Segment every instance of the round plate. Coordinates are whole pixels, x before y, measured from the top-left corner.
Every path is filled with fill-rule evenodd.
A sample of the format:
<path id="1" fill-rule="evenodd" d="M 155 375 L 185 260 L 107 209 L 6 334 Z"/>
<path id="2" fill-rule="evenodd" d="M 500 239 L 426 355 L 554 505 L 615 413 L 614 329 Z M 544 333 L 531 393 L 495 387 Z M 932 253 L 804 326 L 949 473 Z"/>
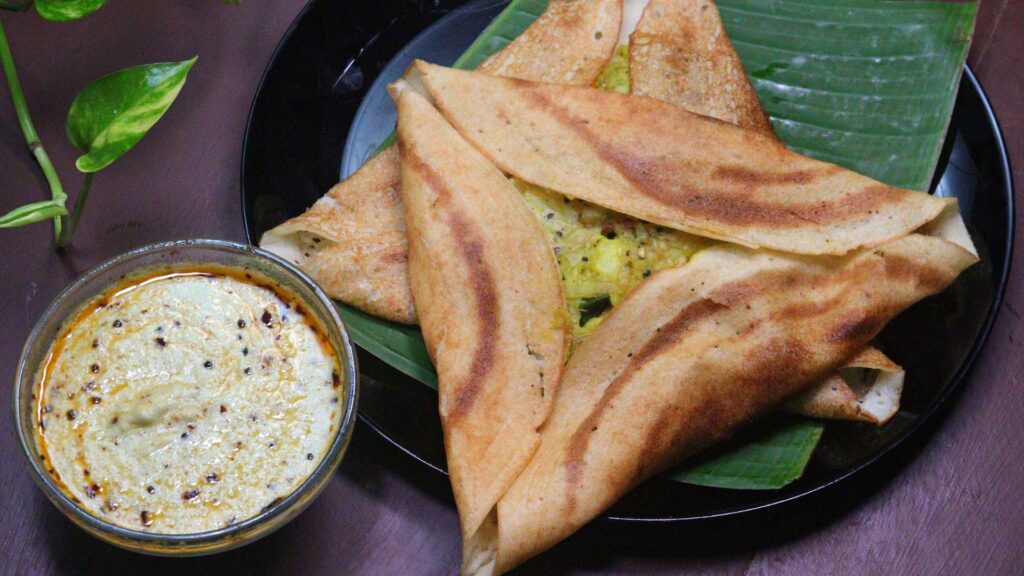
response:
<path id="1" fill-rule="evenodd" d="M 406 0 L 340 1 L 312 0 L 292 24 L 271 60 L 254 101 L 245 138 L 242 168 L 242 209 L 248 240 L 256 243 L 264 231 L 305 210 L 333 184 L 357 169 L 393 129 L 396 114 L 382 87 L 400 75 L 414 56 L 447 65 L 459 56 L 506 3 L 494 0 L 410 2 Z M 965 71 L 933 189 L 937 195 L 957 197 L 982 259 L 943 293 L 918 304 L 894 320 L 881 335 L 882 347 L 908 370 L 900 414 L 884 426 L 831 422 L 802 479 L 774 492 L 713 489 L 654 478 L 631 492 L 608 512 L 608 519 L 630 521 L 681 521 L 726 516 L 762 509 L 813 493 L 853 475 L 892 450 L 951 399 L 951 393 L 966 381 L 971 364 L 986 340 L 1003 295 L 1012 249 L 1013 209 L 1011 176 L 997 121 L 975 76 Z M 360 350 L 362 385 L 360 416 L 393 444 L 437 471 L 444 472 L 444 453 L 435 392 Z"/>

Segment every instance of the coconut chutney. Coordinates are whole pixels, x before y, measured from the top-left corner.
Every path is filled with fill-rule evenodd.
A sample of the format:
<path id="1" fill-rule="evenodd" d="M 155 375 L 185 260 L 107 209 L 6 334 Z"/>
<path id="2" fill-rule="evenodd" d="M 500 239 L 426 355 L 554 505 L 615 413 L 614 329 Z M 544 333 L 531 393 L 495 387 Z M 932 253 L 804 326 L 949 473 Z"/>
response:
<path id="1" fill-rule="evenodd" d="M 340 368 L 323 331 L 295 298 L 272 281 L 247 272 L 208 267 L 154 271 L 122 281 L 86 306 L 61 329 L 38 375 L 37 444 L 50 474 L 75 502 L 96 517 L 126 528 L 166 534 L 187 534 L 215 530 L 250 518 L 295 491 L 322 461 L 338 432 L 343 391 Z"/>

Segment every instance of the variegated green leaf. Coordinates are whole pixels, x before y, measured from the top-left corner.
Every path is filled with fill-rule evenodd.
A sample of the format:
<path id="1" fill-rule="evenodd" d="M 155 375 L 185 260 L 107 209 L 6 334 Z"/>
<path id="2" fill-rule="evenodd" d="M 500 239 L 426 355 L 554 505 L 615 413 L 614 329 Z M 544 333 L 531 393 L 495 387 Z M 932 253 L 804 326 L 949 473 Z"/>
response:
<path id="1" fill-rule="evenodd" d="M 37 12 L 45 19 L 53 21 L 73 21 L 84 17 L 94 12 L 103 6 L 109 0 L 36 0 L 35 4 Z"/>
<path id="2" fill-rule="evenodd" d="M 84 153 L 76 162 L 77 169 L 87 173 L 101 170 L 132 148 L 164 114 L 177 97 L 196 58 L 180 62 L 148 64 L 124 69 L 103 77 L 82 90 L 74 100 L 68 114 L 66 129 L 69 140 Z"/>
<path id="3" fill-rule="evenodd" d="M 14 209 L 0 217 L 0 228 L 10 228 L 25 225 L 63 215 L 67 213 L 63 200 L 47 200 L 24 205 Z"/>

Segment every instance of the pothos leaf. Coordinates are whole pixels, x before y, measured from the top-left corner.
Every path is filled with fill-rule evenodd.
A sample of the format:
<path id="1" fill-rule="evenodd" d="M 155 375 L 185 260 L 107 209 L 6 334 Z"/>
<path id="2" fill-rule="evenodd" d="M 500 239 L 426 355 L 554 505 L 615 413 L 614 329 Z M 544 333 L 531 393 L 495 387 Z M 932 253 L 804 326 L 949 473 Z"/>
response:
<path id="1" fill-rule="evenodd" d="M 63 200 L 48 200 L 28 204 L 18 207 L 0 217 L 0 228 L 10 228 L 25 225 L 63 215 L 67 213 Z"/>
<path id="2" fill-rule="evenodd" d="M 102 78 L 89 85 L 76 96 L 69 110 L 66 127 L 67 136 L 74 145 L 85 153 L 77 159 L 76 165 L 80 171 L 89 173 L 101 170 L 135 146 L 138 142 L 164 114 L 177 97 L 196 58 L 180 62 L 147 64 L 123 69 Z"/>
<path id="3" fill-rule="evenodd" d="M 84 17 L 94 12 L 103 6 L 109 0 L 36 0 L 35 4 L 37 12 L 45 19 L 53 21 L 73 21 Z"/>

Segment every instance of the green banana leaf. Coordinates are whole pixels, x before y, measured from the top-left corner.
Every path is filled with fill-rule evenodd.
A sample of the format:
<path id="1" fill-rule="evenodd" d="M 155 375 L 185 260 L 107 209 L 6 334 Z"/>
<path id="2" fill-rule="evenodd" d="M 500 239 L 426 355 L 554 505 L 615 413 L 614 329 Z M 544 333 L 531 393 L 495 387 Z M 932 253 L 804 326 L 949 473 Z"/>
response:
<path id="1" fill-rule="evenodd" d="M 838 164 L 893 185 L 925 191 L 931 181 L 945 136 L 974 27 L 977 3 L 909 0 L 717 0 L 723 22 L 780 137 L 788 146 L 806 155 Z M 823 423 L 795 416 L 775 422 L 697 462 L 684 465 L 667 476 L 683 482 L 725 488 L 777 490 L 800 477 L 822 433 Z M 400 371 L 436 389 L 437 379 L 418 329 L 389 323 L 339 304 L 354 341 Z M 531 24 L 546 8 L 547 0 L 514 0 L 488 27 L 454 66 L 469 70 L 506 45 Z"/>
<path id="2" fill-rule="evenodd" d="M 711 487 L 735 489 L 775 489 L 783 487 L 801 476 L 824 430 L 824 424 L 820 421 L 794 416 L 783 415 L 767 418 L 736 441 L 714 449 L 709 453 L 670 472 L 666 475 L 673 480 Z"/>
<path id="3" fill-rule="evenodd" d="M 779 136 L 790 148 L 807 155 L 846 167 L 891 185 L 920 190 L 927 190 L 941 151 L 971 39 L 977 7 L 975 2 L 852 0 L 718 0 L 718 6 L 727 31 Z"/>
<path id="4" fill-rule="evenodd" d="M 0 228 L 7 228 L 16 227 L 49 219 L 54 217 L 63 215 L 67 213 L 63 200 L 52 200 L 42 201 L 28 204 L 18 207 L 12 210 L 0 217 Z"/>

